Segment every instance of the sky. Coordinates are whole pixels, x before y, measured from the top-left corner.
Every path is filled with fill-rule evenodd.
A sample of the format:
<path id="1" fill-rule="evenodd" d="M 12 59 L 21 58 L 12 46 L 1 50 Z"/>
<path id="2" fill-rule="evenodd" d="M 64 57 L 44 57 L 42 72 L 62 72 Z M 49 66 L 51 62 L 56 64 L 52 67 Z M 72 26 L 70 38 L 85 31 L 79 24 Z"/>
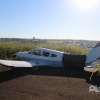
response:
<path id="1" fill-rule="evenodd" d="M 0 0 L 0 38 L 28 38 L 32 39 L 33 37 L 43 39 L 75 39 L 94 40 L 100 40 L 100 0 Z"/>

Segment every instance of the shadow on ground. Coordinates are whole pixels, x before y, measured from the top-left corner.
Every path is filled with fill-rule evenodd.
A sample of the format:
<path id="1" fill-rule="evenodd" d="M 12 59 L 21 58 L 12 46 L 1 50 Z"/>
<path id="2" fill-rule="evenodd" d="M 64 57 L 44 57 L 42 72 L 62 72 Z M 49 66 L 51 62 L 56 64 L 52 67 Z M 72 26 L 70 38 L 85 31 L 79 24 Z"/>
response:
<path id="1" fill-rule="evenodd" d="M 82 69 L 78 69 L 77 67 L 77 69 L 75 68 L 71 69 L 73 68 L 40 68 L 39 70 L 35 71 L 29 68 L 24 68 L 26 69 L 20 68 L 18 69 L 13 70 L 9 70 L 1 72 L 0 73 L 0 83 L 10 80 L 20 77 L 27 75 L 35 75 L 50 76 L 54 76 L 63 77 L 78 78 L 85 79 L 87 83 L 89 83 L 95 85 L 100 86 L 100 76 L 97 76 L 97 73 L 94 74 L 91 81 L 90 80 L 91 73 L 90 72 L 86 72 Z"/>

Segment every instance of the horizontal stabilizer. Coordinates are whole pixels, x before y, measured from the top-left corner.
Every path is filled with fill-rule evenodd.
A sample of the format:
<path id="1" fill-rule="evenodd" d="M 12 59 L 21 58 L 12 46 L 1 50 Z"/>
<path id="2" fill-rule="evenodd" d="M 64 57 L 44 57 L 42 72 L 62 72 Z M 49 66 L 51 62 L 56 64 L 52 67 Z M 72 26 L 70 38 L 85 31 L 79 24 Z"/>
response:
<path id="1" fill-rule="evenodd" d="M 95 68 L 91 66 L 88 66 L 84 67 L 84 70 L 88 72 L 96 72 L 100 70 L 100 68 L 97 67 Z"/>

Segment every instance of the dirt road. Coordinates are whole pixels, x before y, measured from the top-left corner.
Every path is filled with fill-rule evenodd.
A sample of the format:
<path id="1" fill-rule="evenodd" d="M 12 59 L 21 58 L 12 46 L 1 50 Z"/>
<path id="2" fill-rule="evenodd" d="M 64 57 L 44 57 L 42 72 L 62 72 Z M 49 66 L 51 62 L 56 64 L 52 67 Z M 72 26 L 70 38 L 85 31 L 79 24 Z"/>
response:
<path id="1" fill-rule="evenodd" d="M 59 68 L 42 68 L 37 71 L 34 71 L 30 69 L 24 69 L 8 70 L 5 68 L 1 66 L 0 69 L 0 100 L 100 100 L 100 91 L 99 93 L 93 92 L 89 92 L 89 87 L 92 85 L 97 85 L 97 87 L 100 87 L 100 76 L 97 77 L 96 74 L 93 76 L 92 81 L 89 81 L 90 75 L 92 73 L 85 72 L 85 71 L 81 69 L 77 69 Z"/>

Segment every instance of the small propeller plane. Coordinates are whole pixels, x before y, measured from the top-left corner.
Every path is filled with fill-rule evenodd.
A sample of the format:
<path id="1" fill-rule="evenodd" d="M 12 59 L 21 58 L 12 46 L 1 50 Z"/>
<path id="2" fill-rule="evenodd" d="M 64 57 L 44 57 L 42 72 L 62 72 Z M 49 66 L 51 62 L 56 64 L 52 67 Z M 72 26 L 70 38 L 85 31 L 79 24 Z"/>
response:
<path id="1" fill-rule="evenodd" d="M 93 48 L 92 49 L 88 54 L 84 55 L 77 55 L 64 52 L 54 50 L 45 48 L 37 48 L 30 50 L 32 51 L 26 52 L 18 52 L 17 51 L 16 56 L 19 60 L 18 61 L 14 60 L 0 60 L 0 64 L 5 66 L 13 68 L 26 67 L 31 67 L 35 69 L 39 69 L 37 68 L 45 66 L 50 67 L 77 67 L 84 68 L 85 71 L 88 71 L 93 72 L 94 66 L 93 67 L 92 62 L 96 61 L 100 59 L 100 42 L 98 42 L 96 46 Z"/>

